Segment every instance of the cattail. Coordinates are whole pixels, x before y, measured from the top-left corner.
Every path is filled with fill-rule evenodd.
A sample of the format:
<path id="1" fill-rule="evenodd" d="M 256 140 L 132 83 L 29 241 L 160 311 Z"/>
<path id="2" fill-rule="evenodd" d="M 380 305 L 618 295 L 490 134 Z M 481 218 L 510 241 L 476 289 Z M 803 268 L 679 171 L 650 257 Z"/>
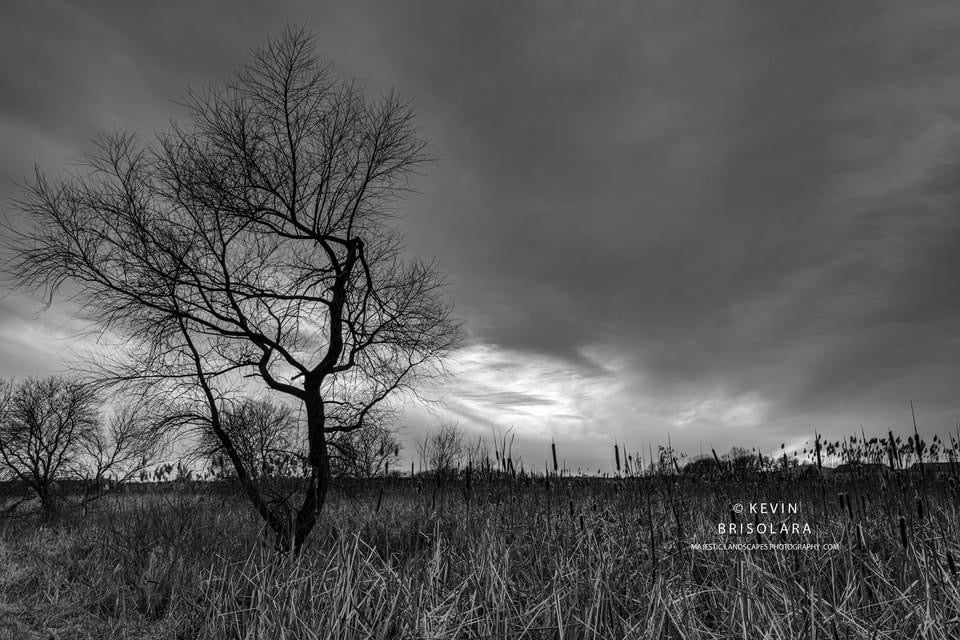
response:
<path id="1" fill-rule="evenodd" d="M 614 448 L 615 452 L 615 460 L 617 473 L 620 474 L 621 468 L 619 449 L 618 445 L 616 443 Z"/>
<path id="2" fill-rule="evenodd" d="M 907 538 L 906 523 L 904 518 L 901 515 L 899 518 L 899 527 L 902 546 L 906 549 L 907 547 Z"/>
<path id="3" fill-rule="evenodd" d="M 888 433 L 891 450 L 896 459 L 896 463 L 898 468 L 902 468 L 899 452 L 896 446 L 896 442 L 891 429 Z"/>
<path id="4" fill-rule="evenodd" d="M 376 506 L 375 513 L 379 513 L 381 506 L 383 495 L 383 488 L 381 485 Z"/>
<path id="5" fill-rule="evenodd" d="M 820 434 L 815 432 L 815 448 L 817 467 L 819 472 L 822 472 L 821 443 L 820 440 Z"/>
<path id="6" fill-rule="evenodd" d="M 558 466 L 555 442 L 551 441 L 551 449 L 553 466 L 553 470 L 555 474 L 558 472 Z"/>
<path id="7" fill-rule="evenodd" d="M 918 517 L 921 520 L 923 520 L 924 514 L 923 506 L 923 502 L 920 496 L 916 496 L 916 502 Z"/>
<path id="8" fill-rule="evenodd" d="M 952 478 L 956 479 L 957 474 L 956 469 L 956 446 L 957 446 L 952 434 L 950 436 L 951 449 L 948 452 L 948 456 L 951 479 Z"/>

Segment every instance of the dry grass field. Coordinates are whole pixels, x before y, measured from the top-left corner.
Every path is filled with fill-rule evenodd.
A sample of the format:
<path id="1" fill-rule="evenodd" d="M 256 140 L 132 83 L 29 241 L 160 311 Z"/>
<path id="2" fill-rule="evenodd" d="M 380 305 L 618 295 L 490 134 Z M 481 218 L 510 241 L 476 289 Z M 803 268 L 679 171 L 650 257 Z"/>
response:
<path id="1" fill-rule="evenodd" d="M 487 478 L 437 484 L 409 479 L 373 480 L 337 489 L 312 542 L 299 557 L 277 556 L 245 501 L 229 492 L 199 483 L 174 483 L 102 498 L 86 515 L 66 505 L 54 518 L 25 515 L 0 520 L 0 638 L 232 638 L 689 638 L 960 638 L 958 484 L 951 478 L 902 473 L 883 476 L 858 475 L 793 478 L 773 474 L 707 479 L 665 475 L 634 478 Z M 786 521 L 807 523 L 809 534 L 753 533 L 740 536 L 718 536 L 718 525 Z M 734 505 L 797 503 L 798 514 L 765 516 L 734 513 Z M 698 550 L 691 544 L 720 542 L 769 545 L 728 550 Z M 821 548 L 785 549 L 770 544 L 820 542 Z"/>

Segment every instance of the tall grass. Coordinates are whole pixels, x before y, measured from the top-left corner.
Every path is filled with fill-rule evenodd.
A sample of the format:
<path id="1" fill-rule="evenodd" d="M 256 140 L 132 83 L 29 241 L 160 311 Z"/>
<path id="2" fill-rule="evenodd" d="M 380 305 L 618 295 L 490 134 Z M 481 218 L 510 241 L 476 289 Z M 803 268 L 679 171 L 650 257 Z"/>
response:
<path id="1" fill-rule="evenodd" d="M 956 564 L 960 529 L 957 486 L 952 481 L 908 476 L 792 479 L 768 473 L 708 480 L 673 475 L 613 479 L 513 476 L 506 478 L 472 477 L 469 492 L 462 481 L 418 488 L 416 481 L 370 481 L 334 496 L 315 538 L 299 557 L 278 556 L 241 499 L 189 489 L 105 498 L 85 519 L 67 510 L 58 520 L 6 519 L 0 528 L 0 638 L 815 638 L 960 638 L 960 597 Z M 839 551 L 693 551 L 690 542 L 716 542 L 718 522 L 748 521 L 754 516 L 731 514 L 731 503 L 763 500 L 798 503 L 818 542 L 839 542 Z M 781 536 L 761 536 L 762 541 L 781 542 Z M 755 543 L 757 535 L 735 540 Z"/>

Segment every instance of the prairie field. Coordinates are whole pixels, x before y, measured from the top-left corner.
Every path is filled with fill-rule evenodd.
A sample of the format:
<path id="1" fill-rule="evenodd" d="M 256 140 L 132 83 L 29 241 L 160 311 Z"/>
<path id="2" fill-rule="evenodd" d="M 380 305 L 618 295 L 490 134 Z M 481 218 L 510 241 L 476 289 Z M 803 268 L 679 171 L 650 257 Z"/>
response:
<path id="1" fill-rule="evenodd" d="M 84 512 L 67 500 L 54 516 L 25 512 L 0 519 L 0 638 L 213 638 L 222 639 L 293 638 L 960 638 L 958 485 L 953 477 L 902 473 L 791 477 L 774 473 L 718 478 L 660 475 L 625 478 L 495 477 L 445 480 L 394 478 L 343 483 L 331 494 L 315 534 L 299 556 L 278 554 L 244 499 L 224 483 L 178 482 L 128 487 L 126 492 L 105 495 Z M 787 505 L 787 513 L 749 514 L 753 505 Z M 808 532 L 782 532 L 781 522 L 806 524 Z M 737 526 L 734 535 L 717 533 L 720 524 Z M 695 547 L 724 542 L 728 548 Z"/>

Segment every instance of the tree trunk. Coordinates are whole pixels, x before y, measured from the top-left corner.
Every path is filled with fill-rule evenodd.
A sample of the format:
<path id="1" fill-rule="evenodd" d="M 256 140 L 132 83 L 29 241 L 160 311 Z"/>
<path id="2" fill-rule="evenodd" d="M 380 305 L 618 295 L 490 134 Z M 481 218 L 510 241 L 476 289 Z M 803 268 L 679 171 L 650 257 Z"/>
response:
<path id="1" fill-rule="evenodd" d="M 37 486 L 37 494 L 41 504 L 42 516 L 44 520 L 48 520 L 55 515 L 56 509 L 55 493 L 51 482 L 39 482 Z"/>
<path id="2" fill-rule="evenodd" d="M 308 459 L 312 468 L 304 499 L 296 517 L 294 528 L 294 551 L 299 552 L 317 522 L 319 514 L 323 507 L 330 482 L 330 470 L 325 431 L 325 407 L 319 392 L 319 385 L 305 385 L 306 396 L 305 401 L 309 448 Z"/>

